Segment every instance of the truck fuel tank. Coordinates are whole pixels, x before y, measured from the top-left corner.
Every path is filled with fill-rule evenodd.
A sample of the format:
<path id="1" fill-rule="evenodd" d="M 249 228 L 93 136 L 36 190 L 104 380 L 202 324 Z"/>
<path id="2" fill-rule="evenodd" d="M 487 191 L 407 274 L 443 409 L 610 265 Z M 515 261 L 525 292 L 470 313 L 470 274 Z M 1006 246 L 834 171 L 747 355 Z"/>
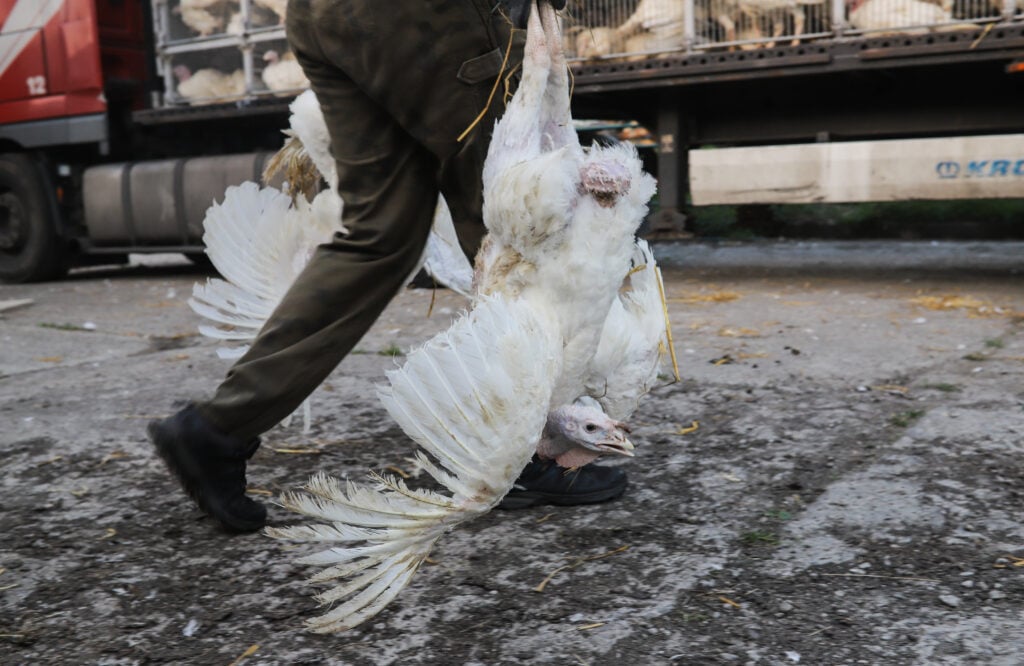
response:
<path id="1" fill-rule="evenodd" d="M 259 182 L 263 167 L 271 153 L 255 153 L 110 164 L 91 167 L 85 171 L 83 181 L 85 222 L 92 246 L 193 246 L 201 244 L 205 213 L 215 200 L 222 201 L 226 187 L 250 180 Z"/>

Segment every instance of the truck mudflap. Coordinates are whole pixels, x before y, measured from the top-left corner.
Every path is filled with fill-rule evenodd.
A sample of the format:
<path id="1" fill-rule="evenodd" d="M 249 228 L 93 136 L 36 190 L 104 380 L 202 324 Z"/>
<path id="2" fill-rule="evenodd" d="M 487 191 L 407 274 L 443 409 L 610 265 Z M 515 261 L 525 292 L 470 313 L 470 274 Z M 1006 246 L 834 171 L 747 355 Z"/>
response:
<path id="1" fill-rule="evenodd" d="M 216 201 L 221 200 L 227 187 L 250 180 L 259 182 L 264 165 L 273 153 L 261 152 L 232 155 L 111 164 L 93 167 L 85 171 L 83 179 L 85 221 L 92 248 L 121 247 L 143 250 L 148 246 L 169 247 L 200 247 L 203 233 L 203 222 L 207 209 Z"/>
<path id="2" fill-rule="evenodd" d="M 689 151 L 690 189 L 694 205 L 877 202 L 913 199 L 932 200 L 1024 197 L 1024 134 L 844 142 L 810 144 L 698 149 Z"/>

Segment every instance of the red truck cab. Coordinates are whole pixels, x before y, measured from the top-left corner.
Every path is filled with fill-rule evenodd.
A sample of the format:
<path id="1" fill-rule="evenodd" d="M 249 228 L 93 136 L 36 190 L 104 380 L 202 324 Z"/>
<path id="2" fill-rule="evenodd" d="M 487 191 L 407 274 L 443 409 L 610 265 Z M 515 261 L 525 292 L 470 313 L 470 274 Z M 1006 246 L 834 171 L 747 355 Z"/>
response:
<path id="1" fill-rule="evenodd" d="M 288 124 L 288 103 L 297 91 L 269 89 L 260 78 L 266 50 L 288 48 L 279 15 L 247 2 L 223 3 L 250 18 L 207 35 L 184 23 L 180 0 L 0 0 L 0 281 L 22 282 L 60 277 L 71 265 L 122 263 L 131 252 L 179 252 L 198 261 L 203 261 L 202 223 L 207 207 L 231 185 L 259 178 L 264 161 L 281 146 L 281 130 Z M 246 94 L 195 101 L 179 94 L 172 73 L 176 65 L 244 71 Z"/>
<path id="2" fill-rule="evenodd" d="M 102 114 L 105 110 L 96 7 L 87 0 L 0 0 L 0 122 L 6 126 L 6 134 L 14 134 L 17 130 L 9 125 L 62 119 L 92 114 Z"/>
<path id="3" fill-rule="evenodd" d="M 101 159 L 110 149 L 112 106 L 139 109 L 145 102 L 144 91 L 147 78 L 147 47 L 143 0 L 0 0 L 0 278 L 20 281 L 58 276 L 66 269 L 68 234 L 56 164 L 70 150 L 87 162 Z"/>
<path id="4" fill-rule="evenodd" d="M 142 87 L 147 75 L 146 36 L 143 23 L 143 2 L 128 0 L 0 0 L 0 137 L 25 147 L 103 140 L 107 137 L 104 116 L 108 108 L 105 88 L 110 84 L 135 87 L 134 103 L 137 108 L 143 104 Z"/>

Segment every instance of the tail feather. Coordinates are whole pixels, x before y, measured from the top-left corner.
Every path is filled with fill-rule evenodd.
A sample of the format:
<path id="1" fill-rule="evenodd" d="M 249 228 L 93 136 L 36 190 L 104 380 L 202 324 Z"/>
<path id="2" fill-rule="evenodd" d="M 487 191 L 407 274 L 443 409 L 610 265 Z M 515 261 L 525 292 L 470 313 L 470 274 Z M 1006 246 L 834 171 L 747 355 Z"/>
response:
<path id="1" fill-rule="evenodd" d="M 355 532 L 353 526 L 377 529 L 389 528 L 398 529 L 416 527 L 420 526 L 420 521 L 443 514 L 436 512 L 434 516 L 427 512 L 420 512 L 414 517 L 399 516 L 394 514 L 385 514 L 336 500 L 329 500 L 313 496 L 289 493 L 282 496 L 281 504 L 286 508 L 304 515 L 353 528 L 348 534 L 358 534 L 359 538 L 368 539 L 381 534 L 370 532 Z M 345 535 L 338 533 L 337 540 L 349 540 Z"/>
<path id="2" fill-rule="evenodd" d="M 416 462 L 422 470 L 426 471 L 428 475 L 451 492 L 457 496 L 468 496 L 472 493 L 472 489 L 457 476 L 451 474 L 436 465 L 425 455 L 421 452 L 417 451 L 415 455 Z"/>
<path id="3" fill-rule="evenodd" d="M 388 553 L 381 553 L 376 555 L 368 555 L 358 560 L 351 562 L 337 564 L 319 572 L 310 577 L 309 582 L 314 583 L 322 583 L 341 578 L 349 578 L 372 566 L 375 566 L 387 559 Z"/>
<path id="4" fill-rule="evenodd" d="M 237 341 L 248 342 L 252 340 L 258 329 L 239 324 L 232 324 L 235 328 L 229 330 L 206 325 L 201 325 L 197 328 L 202 335 L 215 339 L 227 341 Z M 229 349 L 228 354 L 234 353 L 234 349 Z"/>
<path id="5" fill-rule="evenodd" d="M 366 570 L 358 576 L 351 578 L 346 582 L 316 595 L 319 602 L 323 604 L 330 604 L 355 594 L 384 577 L 397 566 L 406 562 L 409 557 L 404 553 L 398 553 L 382 561 L 379 566 L 373 569 Z M 359 597 L 355 596 L 353 600 Z"/>
<path id="6" fill-rule="evenodd" d="M 341 631 L 354 627 L 377 614 L 401 592 L 412 578 L 423 559 L 414 562 L 404 561 L 395 566 L 382 578 L 348 602 L 324 615 L 309 621 L 308 625 L 311 630 L 318 633 L 331 633 Z"/>
<path id="7" fill-rule="evenodd" d="M 411 497 L 407 494 L 397 492 L 387 493 L 380 490 L 348 482 L 344 488 L 340 481 L 323 473 L 317 473 L 303 489 L 304 493 L 286 492 L 280 498 L 281 505 L 298 513 L 316 518 L 350 526 L 378 528 L 395 528 L 418 527 L 425 520 L 433 520 L 446 516 L 451 507 L 450 501 L 437 493 L 430 495 L 424 493 Z"/>
<path id="8" fill-rule="evenodd" d="M 439 509 L 432 509 L 415 502 L 410 502 L 405 496 L 383 493 L 378 490 L 347 481 L 345 489 L 342 489 L 339 481 L 323 473 L 317 473 L 306 487 L 308 491 L 330 500 L 371 511 L 378 514 L 401 516 L 406 516 L 412 513 L 418 516 L 429 517 L 439 515 Z"/>
<path id="9" fill-rule="evenodd" d="M 503 497 L 531 456 L 544 425 L 554 379 L 558 374 L 560 341 L 526 304 L 493 298 L 482 301 L 474 311 L 409 355 L 403 367 L 388 374 L 390 386 L 379 391 L 385 407 L 399 424 L 436 462 L 418 452 L 419 464 L 452 495 L 409 487 L 401 478 L 371 473 L 376 488 L 340 481 L 321 474 L 311 478 L 304 494 L 287 493 L 280 499 L 284 506 L 328 524 L 266 530 L 273 537 L 302 541 L 342 544 L 302 558 L 303 563 L 327 566 L 311 580 L 337 583 L 319 597 L 325 603 L 343 602 L 327 614 L 308 623 L 312 631 L 334 632 L 358 625 L 384 608 L 403 589 L 440 536 L 459 523 L 485 513 Z"/>
<path id="10" fill-rule="evenodd" d="M 410 539 L 406 541 L 394 541 L 364 546 L 350 547 L 334 547 L 297 559 L 297 563 L 312 565 L 333 565 L 360 561 L 365 558 L 375 559 L 381 561 L 392 553 L 402 549 L 408 549 L 408 541 L 414 541 Z M 298 541 L 303 541 L 302 532 L 290 532 L 291 528 L 268 528 L 267 532 L 270 536 Z"/>
<path id="11" fill-rule="evenodd" d="M 224 307 L 225 303 L 210 293 L 213 289 L 206 289 L 201 292 L 198 298 L 189 299 L 188 304 L 198 314 L 212 321 L 222 324 L 237 327 L 251 329 L 250 340 L 255 331 L 259 330 L 261 323 L 253 321 L 251 314 L 227 311 Z M 219 305 L 211 305 L 211 300 Z"/>
<path id="12" fill-rule="evenodd" d="M 325 525 L 319 524 L 293 527 L 287 528 L 291 538 L 299 538 L 304 541 L 342 542 L 355 541 L 364 541 L 378 539 L 386 533 L 380 530 L 353 527 L 340 522 L 336 522 L 331 525 Z M 321 507 L 303 503 L 287 504 L 281 503 L 295 511 L 305 513 L 310 516 L 327 520 L 332 520 L 328 511 L 323 511 Z"/>
<path id="13" fill-rule="evenodd" d="M 243 326 L 256 330 L 260 328 L 263 320 L 273 311 L 268 312 L 269 304 L 244 297 L 239 290 L 228 283 L 214 279 L 205 284 L 197 284 L 193 290 L 193 296 L 189 304 L 199 314 L 213 322 L 235 326 Z M 201 313 L 197 308 L 206 308 Z"/>

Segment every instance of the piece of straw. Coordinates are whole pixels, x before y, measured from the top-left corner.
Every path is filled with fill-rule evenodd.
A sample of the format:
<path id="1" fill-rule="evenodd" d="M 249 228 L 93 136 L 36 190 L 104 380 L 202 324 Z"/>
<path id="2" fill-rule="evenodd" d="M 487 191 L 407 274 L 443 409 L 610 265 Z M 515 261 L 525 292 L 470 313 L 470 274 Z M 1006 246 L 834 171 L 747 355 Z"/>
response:
<path id="1" fill-rule="evenodd" d="M 474 129 L 485 116 L 489 110 L 499 84 L 502 80 L 502 75 L 506 68 L 511 51 L 513 40 L 514 30 L 510 35 L 500 70 L 489 95 L 485 106 L 472 122 L 460 135 L 457 139 L 457 142 L 462 142 L 465 137 Z"/>

